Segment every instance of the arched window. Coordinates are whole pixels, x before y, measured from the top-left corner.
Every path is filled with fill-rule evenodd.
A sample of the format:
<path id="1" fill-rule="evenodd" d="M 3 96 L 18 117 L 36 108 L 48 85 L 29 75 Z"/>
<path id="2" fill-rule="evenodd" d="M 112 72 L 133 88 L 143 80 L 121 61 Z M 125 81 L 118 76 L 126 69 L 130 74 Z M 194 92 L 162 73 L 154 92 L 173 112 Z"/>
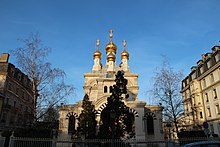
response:
<path id="1" fill-rule="evenodd" d="M 153 117 L 150 115 L 148 115 L 147 118 L 147 130 L 148 134 L 154 134 L 154 126 Z"/>
<path id="2" fill-rule="evenodd" d="M 68 133 L 72 133 L 71 134 L 75 133 L 75 118 L 72 114 L 69 118 L 68 129 Z"/>
<path id="3" fill-rule="evenodd" d="M 110 86 L 110 93 L 112 93 L 113 88 L 114 87 Z"/>
<path id="4" fill-rule="evenodd" d="M 104 86 L 104 93 L 107 93 L 107 88 L 108 90 L 107 86 Z"/>

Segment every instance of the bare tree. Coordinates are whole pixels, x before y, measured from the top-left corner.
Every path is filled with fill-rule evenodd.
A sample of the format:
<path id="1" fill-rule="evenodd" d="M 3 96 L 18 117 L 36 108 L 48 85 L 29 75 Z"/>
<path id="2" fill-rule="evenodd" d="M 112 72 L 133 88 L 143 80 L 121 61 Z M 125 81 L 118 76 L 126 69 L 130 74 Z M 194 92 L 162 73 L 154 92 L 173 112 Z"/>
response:
<path id="1" fill-rule="evenodd" d="M 18 66 L 30 79 L 32 83 L 32 90 L 34 97 L 34 107 L 33 109 L 35 117 L 35 121 L 41 118 L 46 112 L 48 110 L 54 106 L 60 101 L 73 94 L 74 88 L 72 85 L 69 85 L 64 82 L 65 75 L 64 71 L 58 68 L 52 68 L 51 63 L 47 62 L 47 58 L 49 51 L 50 53 L 50 48 L 43 46 L 42 42 L 38 34 L 33 34 L 33 33 L 26 39 L 18 39 L 25 45 L 22 47 L 18 48 L 14 50 L 12 50 L 12 54 L 15 56 Z"/>
<path id="2" fill-rule="evenodd" d="M 178 116 L 183 113 L 182 100 L 180 91 L 181 89 L 181 81 L 183 77 L 183 74 L 180 72 L 175 72 L 170 65 L 167 59 L 165 57 L 162 66 L 162 67 L 157 70 L 156 71 L 155 75 L 153 78 L 153 90 L 152 88 L 153 95 L 164 107 L 163 115 L 164 117 L 164 121 L 170 122 L 171 123 L 175 125 L 176 133 L 178 133 Z"/>
<path id="3" fill-rule="evenodd" d="M 46 112 L 44 116 L 42 117 L 44 122 L 57 122 L 59 118 L 59 111 L 57 107 L 55 106 L 53 107 L 49 107 Z"/>

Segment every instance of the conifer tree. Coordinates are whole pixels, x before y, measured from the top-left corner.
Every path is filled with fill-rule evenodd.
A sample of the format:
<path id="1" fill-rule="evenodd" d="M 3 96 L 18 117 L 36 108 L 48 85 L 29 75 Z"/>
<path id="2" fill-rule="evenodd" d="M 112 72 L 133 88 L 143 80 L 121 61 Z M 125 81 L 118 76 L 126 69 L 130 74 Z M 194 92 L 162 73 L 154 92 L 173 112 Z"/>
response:
<path id="1" fill-rule="evenodd" d="M 94 139 L 96 136 L 96 127 L 97 123 L 95 117 L 96 113 L 95 115 L 95 110 L 94 106 L 90 100 L 89 102 L 89 98 L 88 94 L 85 94 L 82 104 L 82 107 L 83 109 L 78 119 L 79 120 L 78 129 L 77 129 L 79 134 L 81 135 L 79 136 L 84 136 L 86 140 L 87 139 Z"/>
<path id="2" fill-rule="evenodd" d="M 102 110 L 101 117 L 101 123 L 99 131 L 99 137 L 102 138 L 115 139 L 130 138 L 134 136 L 134 132 L 132 128 L 133 124 L 134 115 L 133 114 L 129 112 L 129 107 L 126 106 L 122 100 L 123 100 L 123 98 L 122 94 L 125 94 L 125 97 L 128 98 L 127 89 L 126 84 L 127 86 L 127 79 L 124 78 L 124 74 L 122 71 L 118 71 L 116 75 L 116 79 L 115 80 L 116 84 L 113 87 L 112 93 L 110 97 L 108 97 L 107 102 L 106 108 Z"/>

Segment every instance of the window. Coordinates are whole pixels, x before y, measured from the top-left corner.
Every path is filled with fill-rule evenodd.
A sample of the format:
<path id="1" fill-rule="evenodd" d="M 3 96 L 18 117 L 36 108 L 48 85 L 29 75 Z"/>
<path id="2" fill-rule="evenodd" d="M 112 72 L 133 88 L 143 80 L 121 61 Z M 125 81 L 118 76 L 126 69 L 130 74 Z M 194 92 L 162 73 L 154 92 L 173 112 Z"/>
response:
<path id="1" fill-rule="evenodd" d="M 203 115 L 201 111 L 200 114 L 200 118 L 203 118 Z"/>
<path id="2" fill-rule="evenodd" d="M 6 104 L 7 106 L 9 102 L 9 98 L 7 98 L 6 100 Z"/>
<path id="3" fill-rule="evenodd" d="M 11 70 L 11 74 L 13 78 L 14 75 L 14 70 Z"/>
<path id="4" fill-rule="evenodd" d="M 210 74 L 210 82 L 213 83 L 214 83 L 214 75 L 212 74 Z"/>
<path id="5" fill-rule="evenodd" d="M 12 90 L 12 84 L 10 82 L 8 85 L 8 90 Z"/>
<path id="6" fill-rule="evenodd" d="M 112 93 L 113 88 L 114 87 L 110 86 L 110 93 Z"/>
<path id="7" fill-rule="evenodd" d="M 107 86 L 104 86 L 104 93 L 107 93 L 107 88 L 108 90 Z"/>
<path id="8" fill-rule="evenodd" d="M 216 114 L 218 114 L 219 116 L 220 112 L 220 108 L 218 104 L 214 107 L 216 107 Z"/>
<path id="9" fill-rule="evenodd" d="M 209 117 L 211 117 L 211 112 L 210 108 L 207 108 L 207 112 Z"/>
<path id="10" fill-rule="evenodd" d="M 68 127 L 68 133 L 75 133 L 76 129 L 75 131 L 75 118 L 72 114 L 69 118 Z"/>
<path id="11" fill-rule="evenodd" d="M 209 102 L 208 93 L 205 93 L 205 96 L 206 102 Z"/>
<path id="12" fill-rule="evenodd" d="M 21 81 L 21 74 L 18 74 L 18 80 Z"/>
<path id="13" fill-rule="evenodd" d="M 148 134 L 154 134 L 154 127 L 153 116 L 149 115 L 148 117 L 147 115 L 147 130 Z"/>
<path id="14" fill-rule="evenodd" d="M 213 89 L 213 96 L 216 100 L 217 97 L 217 94 L 216 89 Z"/>
<path id="15" fill-rule="evenodd" d="M 16 101 L 14 101 L 14 107 L 16 107 Z"/>
<path id="16" fill-rule="evenodd" d="M 206 82 L 204 78 L 203 80 L 203 88 L 207 87 L 206 86 Z"/>

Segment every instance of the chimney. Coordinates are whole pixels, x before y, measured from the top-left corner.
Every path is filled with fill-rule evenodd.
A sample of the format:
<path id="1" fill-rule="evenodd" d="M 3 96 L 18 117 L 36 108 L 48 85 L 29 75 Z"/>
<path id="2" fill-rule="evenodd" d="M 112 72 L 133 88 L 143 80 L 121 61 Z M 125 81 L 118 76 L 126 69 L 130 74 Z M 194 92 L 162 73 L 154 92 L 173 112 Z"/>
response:
<path id="1" fill-rule="evenodd" d="M 2 53 L 0 59 L 0 63 L 8 63 L 9 57 L 10 55 L 7 53 Z"/>
<path id="2" fill-rule="evenodd" d="M 202 61 L 205 61 L 206 57 L 205 54 L 202 54 Z"/>

